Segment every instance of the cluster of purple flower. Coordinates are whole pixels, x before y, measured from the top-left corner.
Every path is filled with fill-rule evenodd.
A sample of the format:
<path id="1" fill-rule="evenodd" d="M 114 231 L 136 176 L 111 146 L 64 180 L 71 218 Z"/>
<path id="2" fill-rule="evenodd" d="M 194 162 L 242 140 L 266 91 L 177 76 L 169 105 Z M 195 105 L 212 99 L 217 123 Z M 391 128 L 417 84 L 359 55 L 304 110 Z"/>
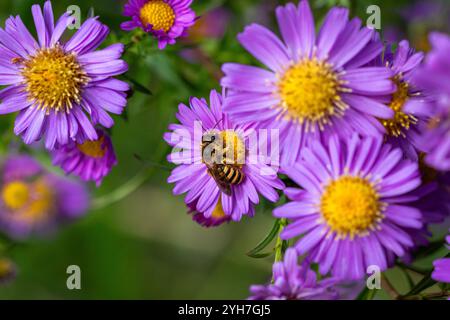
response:
<path id="1" fill-rule="evenodd" d="M 109 138 L 104 130 L 94 128 L 97 125 L 109 128 L 115 123 L 108 113 L 121 114 L 126 104 L 126 92 L 129 88 L 128 84 L 113 78 L 127 71 L 127 64 L 120 58 L 124 49 L 124 44 L 115 44 L 101 50 L 96 50 L 109 34 L 109 28 L 103 24 L 95 17 L 89 18 L 69 40 L 62 44 L 61 39 L 65 31 L 74 18 L 67 13 L 61 16 L 55 24 L 51 1 L 46 1 L 42 10 L 39 5 L 32 5 L 32 13 L 37 33 L 37 41 L 30 33 L 19 16 L 7 18 L 4 29 L 0 29 L 0 84 L 7 87 L 0 92 L 0 114 L 19 112 L 15 124 L 14 132 L 22 137 L 27 145 L 43 139 L 46 148 L 54 153 L 54 163 L 60 165 L 68 173 L 74 173 L 86 180 L 95 180 L 98 185 L 116 162 L 114 152 Z"/>
<path id="2" fill-rule="evenodd" d="M 96 17 L 88 18 L 71 37 L 64 36 L 66 29 L 75 24 L 76 17 L 67 12 L 55 21 L 51 1 L 46 1 L 43 8 L 37 4 L 32 6 L 31 10 L 36 30 L 37 40 L 29 31 L 19 16 L 10 16 L 5 23 L 5 27 L 0 31 L 0 114 L 18 113 L 15 120 L 14 133 L 28 145 L 40 143 L 50 153 L 53 165 L 61 167 L 65 173 L 75 175 L 85 181 L 94 181 L 98 187 L 117 162 L 112 142 L 107 130 L 115 124 L 110 114 L 121 115 L 127 103 L 127 93 L 130 89 L 128 84 L 115 78 L 128 70 L 128 65 L 122 58 L 125 48 L 124 44 L 116 43 L 99 50 L 109 33 L 109 28 Z M 30 156 L 15 154 L 0 159 L 0 230 L 12 239 L 19 240 L 33 235 L 51 232 L 56 226 L 79 217 L 87 211 L 90 202 L 89 195 L 85 185 L 54 174 Z M 122 28 L 127 31 L 139 26 L 156 37 L 162 50 L 166 45 L 175 43 L 175 38 L 186 35 L 186 29 L 194 24 L 196 17 L 190 8 L 191 0 L 131 0 L 125 7 L 124 15 L 133 17 L 133 21 L 123 23 Z M 1 258 L 0 263 L 0 284 L 15 276 L 15 267 L 11 261 Z"/>
<path id="3" fill-rule="evenodd" d="M 448 179 L 444 173 L 450 169 L 450 87 L 449 70 L 450 38 L 442 34 L 432 34 L 433 51 L 426 57 L 414 51 L 405 39 L 393 50 L 393 44 L 384 45 L 377 31 L 363 26 L 359 18 L 349 19 L 349 9 L 337 7 L 329 10 L 317 35 L 311 9 L 307 0 L 301 0 L 298 6 L 291 3 L 277 8 L 276 12 L 281 38 L 259 24 L 250 24 L 238 37 L 240 44 L 265 67 L 228 63 L 223 66 L 224 77 L 221 82 L 224 92 L 222 96 L 212 90 L 209 108 L 206 99 L 191 98 L 190 107 L 181 103 L 177 117 L 181 124 L 172 124 L 164 139 L 177 150 L 167 158 L 177 165 L 167 182 L 175 183 L 174 194 L 187 193 L 185 200 L 196 221 L 205 226 L 215 226 L 230 220 L 239 221 L 243 215 L 253 216 L 261 195 L 273 203 L 278 200 L 278 189 L 291 201 L 273 210 L 274 217 L 287 219 L 289 223 L 280 234 L 281 240 L 298 239 L 286 255 L 285 261 L 274 265 L 273 283 L 265 287 L 252 287 L 253 298 L 308 298 L 330 293 L 330 282 L 363 279 L 369 266 L 376 265 L 383 271 L 427 241 L 429 224 L 443 221 L 449 213 Z M 268 175 L 261 175 L 267 160 L 237 162 L 226 157 L 214 165 L 205 162 L 205 138 L 188 141 L 181 136 L 186 133 L 194 138 L 195 122 L 202 122 L 204 138 L 214 133 L 220 147 L 234 154 L 247 153 L 249 129 L 270 129 L 279 131 L 280 172 L 297 184 L 297 188 L 285 187 L 275 171 Z M 318 263 L 320 275 L 333 277 L 318 282 L 307 266 L 297 266 L 297 254 L 312 263 Z M 435 263 L 440 278 L 448 280 L 448 260 Z"/>

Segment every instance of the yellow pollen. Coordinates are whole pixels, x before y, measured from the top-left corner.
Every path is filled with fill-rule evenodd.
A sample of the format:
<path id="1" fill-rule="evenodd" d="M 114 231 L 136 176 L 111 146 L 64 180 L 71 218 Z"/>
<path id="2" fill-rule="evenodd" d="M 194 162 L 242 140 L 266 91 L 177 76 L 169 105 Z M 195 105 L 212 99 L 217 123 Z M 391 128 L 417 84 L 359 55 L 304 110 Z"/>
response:
<path id="1" fill-rule="evenodd" d="M 405 104 L 409 98 L 409 91 L 410 87 L 408 83 L 400 80 L 399 77 L 395 77 L 393 80 L 397 87 L 397 91 L 393 95 L 392 99 L 388 106 L 395 112 L 394 117 L 390 119 L 384 119 L 380 121 L 386 129 L 388 135 L 396 137 L 403 136 L 404 138 L 405 134 L 404 131 L 409 129 L 411 125 L 417 124 L 417 118 L 411 115 L 406 114 L 402 111 Z"/>
<path id="2" fill-rule="evenodd" d="M 356 235 L 364 235 L 371 229 L 375 228 L 383 216 L 382 212 L 384 208 L 384 204 L 380 202 L 378 193 L 373 185 L 366 179 L 359 177 L 344 175 L 327 185 L 321 199 L 320 207 L 323 218 L 331 229 L 340 236 L 349 236 L 352 238 Z"/>
<path id="3" fill-rule="evenodd" d="M 75 55 L 67 53 L 59 46 L 50 48 L 42 49 L 22 63 L 22 74 L 29 100 L 33 102 L 36 107 L 47 110 L 47 114 L 51 110 L 69 112 L 74 103 L 79 104 L 81 101 L 81 92 L 84 85 L 88 83 L 89 79 L 81 66 L 78 62 Z"/>
<path id="4" fill-rule="evenodd" d="M 106 152 L 106 148 L 104 145 L 104 138 L 103 136 L 99 139 L 94 141 L 90 141 L 88 140 L 81 144 L 77 144 L 77 148 L 84 154 L 87 156 L 94 158 L 103 158 Z"/>
<path id="5" fill-rule="evenodd" d="M 241 167 L 245 164 L 245 144 L 239 135 L 239 134 L 232 130 L 224 130 L 217 133 L 208 132 L 202 137 L 208 136 L 208 140 L 210 143 L 202 143 L 202 153 L 204 162 L 210 162 L 205 160 L 211 155 L 214 164 L 224 164 L 237 165 Z M 214 141 L 210 141 L 212 136 L 214 136 Z M 204 152 L 207 147 L 210 148 Z"/>
<path id="6" fill-rule="evenodd" d="M 17 210 L 21 208 L 26 205 L 29 199 L 30 194 L 28 185 L 22 182 L 18 181 L 14 181 L 5 185 L 2 191 L 2 198 L 4 203 L 8 208 L 13 210 Z"/>
<path id="7" fill-rule="evenodd" d="M 226 217 L 226 215 L 224 211 L 222 205 L 220 197 L 219 200 L 215 208 L 212 213 L 211 218 L 216 219 L 221 219 L 225 217 Z"/>
<path id="8" fill-rule="evenodd" d="M 245 160 L 245 145 L 241 138 L 235 131 L 231 130 L 225 130 L 220 133 L 221 138 L 223 142 L 224 158 L 224 163 L 229 164 L 240 165 L 244 164 Z"/>
<path id="9" fill-rule="evenodd" d="M 150 0 L 141 8 L 140 13 L 140 19 L 144 26 L 151 25 L 154 30 L 162 30 L 167 33 L 172 27 L 175 21 L 175 15 L 174 11 L 171 6 L 162 0 Z"/>
<path id="10" fill-rule="evenodd" d="M 317 123 L 322 131 L 324 125 L 328 123 L 330 118 L 335 115 L 342 115 L 347 107 L 341 100 L 339 92 L 344 90 L 341 86 L 338 76 L 333 70 L 331 65 L 324 61 L 320 61 L 315 58 L 303 60 L 286 71 L 280 79 L 278 86 L 278 92 L 282 102 L 282 107 L 286 110 L 286 115 L 289 119 L 293 119 L 301 123 L 305 122 L 308 128 L 313 124 Z"/>

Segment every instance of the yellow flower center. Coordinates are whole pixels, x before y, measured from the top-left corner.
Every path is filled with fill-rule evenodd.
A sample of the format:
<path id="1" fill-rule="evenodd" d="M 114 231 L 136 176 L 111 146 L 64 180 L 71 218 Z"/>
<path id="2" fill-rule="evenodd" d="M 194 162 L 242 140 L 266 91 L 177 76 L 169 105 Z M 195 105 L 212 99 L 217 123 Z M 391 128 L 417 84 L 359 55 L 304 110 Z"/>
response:
<path id="1" fill-rule="evenodd" d="M 13 182 L 9 183 L 4 186 L 2 192 L 2 198 L 4 203 L 9 209 L 16 210 L 21 208 L 26 205 L 29 199 L 30 194 L 28 185 L 22 182 L 18 181 Z"/>
<path id="2" fill-rule="evenodd" d="M 150 24 L 154 30 L 162 30 L 167 33 L 172 27 L 175 21 L 175 13 L 171 6 L 162 0 L 150 0 L 141 8 L 140 13 L 140 18 L 142 23 L 146 26 Z"/>
<path id="3" fill-rule="evenodd" d="M 356 235 L 365 235 L 369 229 L 373 229 L 383 217 L 382 213 L 384 205 L 380 202 L 378 193 L 373 185 L 367 180 L 363 178 L 345 175 L 333 181 L 326 187 L 321 199 L 320 207 L 323 218 L 331 229 L 341 236 L 349 236 L 352 238 Z"/>
<path id="4" fill-rule="evenodd" d="M 84 154 L 87 156 L 94 158 L 103 158 L 106 152 L 106 148 L 104 145 L 104 138 L 103 136 L 99 139 L 94 141 L 90 141 L 88 140 L 81 144 L 77 144 L 77 148 Z"/>
<path id="5" fill-rule="evenodd" d="M 404 131 L 409 129 L 411 125 L 417 124 L 417 118 L 411 115 L 406 114 L 402 111 L 405 104 L 409 98 L 409 89 L 410 87 L 408 83 L 400 80 L 397 76 L 393 80 L 397 86 L 397 91 L 393 95 L 392 99 L 389 106 L 395 113 L 393 118 L 389 119 L 384 119 L 380 121 L 386 129 L 388 135 L 396 137 L 403 136 L 404 138 L 405 134 Z"/>
<path id="6" fill-rule="evenodd" d="M 288 119 L 294 119 L 301 123 L 306 122 L 307 130 L 312 124 L 317 123 L 322 131 L 324 125 L 328 123 L 330 118 L 334 115 L 342 114 L 347 107 L 340 99 L 339 92 L 343 90 L 340 86 L 341 82 L 339 81 L 338 76 L 333 70 L 330 64 L 324 61 L 320 61 L 315 58 L 303 60 L 286 71 L 279 81 L 278 87 L 278 91 L 282 101 L 282 107 L 286 110 Z"/>
<path id="7" fill-rule="evenodd" d="M 39 51 L 33 56 L 23 62 L 22 73 L 29 98 L 39 108 L 46 109 L 48 113 L 51 110 L 69 112 L 74 103 L 80 104 L 81 100 L 81 91 L 83 86 L 88 83 L 89 79 L 79 63 L 78 63 L 75 55 L 66 53 L 60 46 L 54 46 L 56 47 L 43 49 Z"/>
<path id="8" fill-rule="evenodd" d="M 225 164 L 236 165 L 242 167 L 245 162 L 245 143 L 235 131 L 231 130 L 226 130 L 218 132 L 209 132 L 203 135 L 202 142 L 202 154 L 204 162 L 214 164 Z"/>
<path id="9" fill-rule="evenodd" d="M 0 258 L 0 281 L 5 279 L 9 277 L 14 270 L 14 267 L 12 262 L 8 259 L 4 258 Z"/>
<path id="10" fill-rule="evenodd" d="M 40 179 L 33 182 L 28 183 L 20 181 L 15 181 L 5 185 L 2 190 L 2 196 L 4 204 L 12 213 L 12 218 L 22 221 L 34 222 L 42 220 L 49 215 L 53 205 L 54 199 L 53 194 L 50 188 L 47 184 L 44 179 Z"/>
<path id="11" fill-rule="evenodd" d="M 226 215 L 224 211 L 222 205 L 220 197 L 219 200 L 215 208 L 212 213 L 211 218 L 216 219 L 221 219 L 225 217 L 226 217 Z"/>
<path id="12" fill-rule="evenodd" d="M 33 183 L 33 190 L 34 196 L 27 210 L 25 210 L 20 218 L 32 222 L 41 221 L 48 217 L 49 214 L 51 214 L 51 210 L 54 203 L 54 199 L 53 192 L 44 180 L 40 179 Z"/>

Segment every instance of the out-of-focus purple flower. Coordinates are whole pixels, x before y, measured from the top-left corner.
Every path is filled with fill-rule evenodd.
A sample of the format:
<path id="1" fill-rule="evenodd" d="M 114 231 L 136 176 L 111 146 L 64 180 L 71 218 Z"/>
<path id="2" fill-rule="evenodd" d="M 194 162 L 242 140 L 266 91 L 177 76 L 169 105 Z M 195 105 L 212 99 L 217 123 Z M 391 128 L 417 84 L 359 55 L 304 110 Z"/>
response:
<path id="1" fill-rule="evenodd" d="M 422 183 L 417 163 L 403 157 L 402 150 L 385 143 L 382 137 L 372 137 L 360 138 L 355 134 L 345 141 L 333 136 L 327 144 L 315 144 L 305 149 L 301 161 L 286 170 L 288 176 L 304 189 L 286 188 L 285 195 L 293 201 L 275 209 L 273 213 L 275 217 L 291 219 L 292 223 L 286 226 L 281 234 L 282 239 L 289 239 L 304 235 L 297 242 L 295 246 L 299 254 L 307 254 L 311 261 L 318 263 L 320 272 L 325 275 L 331 270 L 332 274 L 340 279 L 355 280 L 364 277 L 367 266 L 376 265 L 382 270 L 387 270 L 395 256 L 403 256 L 414 244 L 406 229 L 420 230 L 423 225 L 423 215 L 419 209 L 404 203 L 417 200 L 418 196 L 411 193 Z"/>
<path id="2" fill-rule="evenodd" d="M 450 21 L 449 16 L 450 12 L 450 8 L 447 3 L 447 0 L 417 0 L 413 1 L 409 1 L 407 5 L 399 10 L 399 16 L 403 18 L 401 25 L 407 28 L 407 32 L 413 47 L 414 47 L 427 53 L 431 49 L 428 37 L 430 32 L 435 31 L 448 32 L 450 29 Z"/>
<path id="3" fill-rule="evenodd" d="M 449 59 L 450 49 L 450 38 L 446 35 L 438 33 L 434 33 L 430 35 L 430 39 L 433 49 L 427 56 L 422 67 L 417 70 L 414 76 L 415 83 L 424 88 L 435 95 L 435 102 L 430 104 L 426 111 L 421 107 L 414 110 L 416 114 L 425 113 L 431 116 L 431 120 L 422 127 L 423 132 L 420 141 L 421 148 L 427 151 L 425 161 L 431 166 L 439 170 L 450 171 L 450 67 Z"/>
<path id="4" fill-rule="evenodd" d="M 448 11 L 446 5 L 446 0 L 441 1 L 439 0 L 417 0 L 412 3 L 400 10 L 400 15 L 406 20 L 410 22 L 423 22 L 429 21 L 432 19 L 436 19 L 436 16 L 446 11 Z"/>
<path id="5" fill-rule="evenodd" d="M 434 264 L 434 270 L 432 274 L 432 278 L 437 281 L 446 283 L 450 283 L 450 258 L 441 258 L 443 259 L 438 259 L 434 261 L 433 266 Z M 446 238 L 447 245 L 447 249 L 450 249 L 450 236 L 449 234 Z"/>
<path id="6" fill-rule="evenodd" d="M 108 175 L 112 168 L 117 164 L 117 160 L 111 140 L 108 134 L 103 129 L 97 129 L 98 140 L 86 141 L 80 144 L 73 142 L 54 151 L 53 156 L 53 164 L 59 166 L 68 174 L 73 174 L 80 177 L 85 181 L 95 181 L 99 187 L 104 177 Z"/>
<path id="7" fill-rule="evenodd" d="M 13 261 L 7 258 L 0 258 L 0 286 L 6 284 L 10 282 L 15 278 L 16 278 L 17 272 L 17 268 Z"/>
<path id="8" fill-rule="evenodd" d="M 401 39 L 405 38 L 404 32 L 403 32 L 396 27 L 394 26 L 387 26 L 387 27 L 383 29 L 383 40 L 387 43 L 396 43 Z"/>
<path id="9" fill-rule="evenodd" d="M 441 258 L 443 259 L 438 259 L 434 261 L 433 266 L 434 264 L 434 270 L 432 274 L 432 278 L 437 281 L 446 283 L 450 283 L 450 258 Z"/>
<path id="10" fill-rule="evenodd" d="M 403 40 L 399 44 L 396 51 L 392 52 L 389 45 L 386 50 L 377 61 L 376 65 L 381 66 L 388 66 L 393 72 L 393 80 L 396 85 L 397 89 L 392 95 L 380 97 L 379 101 L 385 103 L 394 113 L 393 117 L 386 119 L 380 119 L 380 121 L 386 129 L 386 140 L 393 145 L 401 148 L 410 159 L 418 162 L 418 154 L 421 150 L 419 141 L 421 137 L 421 133 L 418 126 L 426 122 L 431 115 L 429 105 L 432 100 L 423 90 L 415 85 L 413 79 L 413 75 L 422 61 L 424 56 L 422 52 L 417 53 L 412 49 L 407 41 Z"/>
<path id="11" fill-rule="evenodd" d="M 206 38 L 222 38 L 225 32 L 227 27 L 230 20 L 230 12 L 224 8 L 219 7 L 203 14 L 192 27 L 189 31 L 189 34 L 186 38 L 187 41 L 196 42 L 200 41 Z"/>
<path id="12" fill-rule="evenodd" d="M 429 245 L 429 238 L 433 235 L 430 231 L 430 226 L 436 224 L 442 224 L 450 215 L 450 174 L 439 172 L 427 166 L 423 162 L 422 155 L 419 162 L 422 179 L 422 185 L 412 193 L 412 201 L 406 205 L 412 206 L 420 210 L 423 214 L 423 225 L 421 229 L 411 229 L 407 228 L 406 230 L 413 240 L 414 245 L 411 251 L 401 258 L 407 263 L 413 263 L 412 255 L 416 249 Z M 409 198 L 406 195 L 405 199 Z"/>
<path id="13" fill-rule="evenodd" d="M 60 40 L 67 26 L 74 19 L 67 13 L 63 14 L 55 26 L 51 2 L 46 1 L 42 12 L 40 5 L 32 5 L 32 12 L 37 31 L 38 41 L 34 39 L 19 16 L 7 18 L 4 30 L 0 28 L 0 85 L 8 86 L 0 92 L 0 115 L 19 111 L 15 124 L 15 133 L 22 136 L 25 143 L 30 144 L 45 136 L 45 145 L 49 150 L 58 145 L 64 145 L 71 141 L 96 140 L 97 135 L 93 125 L 98 123 L 106 127 L 111 127 L 114 123 L 108 112 L 120 115 L 127 102 L 125 92 L 129 89 L 129 85 L 112 77 L 124 73 L 128 68 L 127 64 L 120 58 L 124 48 L 124 44 L 115 44 L 101 50 L 96 51 L 108 34 L 110 29 L 95 18 L 88 19 L 74 35 L 64 45 Z M 90 114 L 91 120 L 86 114 Z"/>
<path id="14" fill-rule="evenodd" d="M 223 8 L 218 8 L 205 13 L 199 18 L 195 24 L 189 31 L 189 35 L 183 40 L 187 43 L 190 44 L 200 43 L 206 39 L 218 39 L 222 38 L 230 19 L 230 12 Z M 211 64 L 210 58 L 201 47 L 196 46 L 193 48 L 187 48 L 180 51 L 180 56 L 189 62 L 203 64 L 204 68 L 207 63 Z M 213 73 L 219 72 L 218 77 L 219 79 L 222 75 L 219 69 Z M 207 70 L 208 66 L 206 66 Z"/>
<path id="15" fill-rule="evenodd" d="M 250 287 L 251 296 L 248 298 L 251 300 L 335 300 L 340 297 L 336 288 L 339 282 L 336 278 L 329 278 L 318 280 L 315 272 L 311 271 L 308 264 L 299 265 L 297 253 L 295 249 L 290 248 L 285 252 L 284 262 L 276 262 L 273 266 L 273 283 L 265 285 L 254 285 Z"/>
<path id="16" fill-rule="evenodd" d="M 142 28 L 145 32 L 150 33 L 158 39 L 158 45 L 160 49 L 164 49 L 169 44 L 175 44 L 177 38 L 183 36 L 187 36 L 187 30 L 195 23 L 196 17 L 195 13 L 190 7 L 193 0 L 129 0 L 124 7 L 124 15 L 132 18 L 132 20 L 121 24 L 121 28 L 126 31 L 130 31 L 136 28 Z"/>
<path id="17" fill-rule="evenodd" d="M 168 161 L 179 165 L 171 173 L 168 182 L 175 184 L 174 191 L 176 195 L 186 193 L 185 202 L 189 204 L 194 204 L 197 212 L 203 213 L 205 218 L 209 219 L 216 210 L 220 202 L 224 213 L 235 221 L 239 221 L 243 215 L 254 216 L 254 207 L 259 201 L 259 193 L 270 201 L 276 202 L 279 197 L 275 189 L 281 189 L 285 186 L 278 178 L 275 170 L 266 163 L 267 159 L 248 153 L 250 135 L 255 132 L 250 123 L 232 122 L 222 110 L 222 96 L 213 90 L 210 95 L 210 108 L 205 99 L 191 98 L 189 107 L 181 103 L 176 118 L 182 123 L 169 125 L 170 132 L 163 135 L 168 144 L 179 149 L 168 156 Z M 218 182 L 218 177 L 214 178 L 204 156 L 208 148 L 215 145 L 219 140 L 224 144 L 217 153 L 227 153 L 220 162 L 215 161 L 216 155 L 210 159 L 216 166 L 216 176 L 220 169 L 220 173 L 224 179 L 224 172 L 231 179 Z M 209 141 L 207 145 L 203 145 L 205 141 Z M 196 136 L 197 130 L 200 135 Z"/>
<path id="18" fill-rule="evenodd" d="M 378 35 L 374 30 L 361 26 L 361 22 L 357 17 L 350 21 L 348 9 L 338 7 L 331 9 L 326 17 L 319 33 L 316 36 L 314 20 L 307 0 L 301 0 L 298 7 L 291 3 L 277 8 L 276 13 L 283 42 L 273 33 L 261 25 L 253 24 L 247 27 L 238 37 L 239 42 L 255 57 L 271 70 L 233 63 L 228 63 L 223 66 L 225 76 L 220 83 L 230 91 L 224 107 L 231 118 L 238 122 L 255 121 L 263 128 L 276 128 L 280 130 L 281 165 L 292 165 L 299 157 L 303 147 L 334 134 L 346 137 L 355 131 L 363 135 L 378 136 L 385 133 L 385 129 L 376 118 L 388 119 L 395 113 L 385 105 L 375 100 L 373 96 L 388 95 L 394 92 L 396 88 L 392 81 L 393 71 L 385 67 L 368 67 L 367 64 L 380 54 L 383 48 Z"/>
<path id="19" fill-rule="evenodd" d="M 0 186 L 1 193 L 0 204 L 0 229 L 14 238 L 24 238 L 34 233 L 48 232 L 59 224 L 78 218 L 87 211 L 89 203 L 89 195 L 84 185 L 69 180 L 47 172 L 34 160 L 27 156 L 11 156 L 5 160 L 1 170 L 2 174 Z M 30 166 L 35 170 L 28 170 Z"/>
<path id="20" fill-rule="evenodd" d="M 432 235 L 430 228 L 434 225 L 441 225 L 450 215 L 450 172 L 440 172 L 433 168 L 427 166 L 424 160 L 425 154 L 421 153 L 419 157 L 419 168 L 421 175 L 422 185 L 411 193 L 411 198 L 407 195 L 403 196 L 407 205 L 419 209 L 422 213 L 423 226 L 419 229 L 413 228 L 406 228 L 405 230 L 413 240 L 414 246 L 401 258 L 405 263 L 409 264 L 413 262 L 414 254 L 415 249 L 429 245 L 429 240 Z"/>

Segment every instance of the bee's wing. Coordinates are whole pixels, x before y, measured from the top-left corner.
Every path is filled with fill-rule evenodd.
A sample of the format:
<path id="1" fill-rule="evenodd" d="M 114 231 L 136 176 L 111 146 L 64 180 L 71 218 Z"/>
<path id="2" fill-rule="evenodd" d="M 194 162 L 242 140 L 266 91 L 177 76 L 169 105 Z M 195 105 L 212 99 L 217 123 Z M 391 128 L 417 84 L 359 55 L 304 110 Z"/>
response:
<path id="1" fill-rule="evenodd" d="M 227 184 L 221 181 L 220 180 L 217 176 L 215 172 L 215 171 L 210 168 L 208 168 L 208 170 L 210 174 L 214 179 L 221 192 L 225 193 L 226 195 L 231 196 L 231 187 Z"/>

